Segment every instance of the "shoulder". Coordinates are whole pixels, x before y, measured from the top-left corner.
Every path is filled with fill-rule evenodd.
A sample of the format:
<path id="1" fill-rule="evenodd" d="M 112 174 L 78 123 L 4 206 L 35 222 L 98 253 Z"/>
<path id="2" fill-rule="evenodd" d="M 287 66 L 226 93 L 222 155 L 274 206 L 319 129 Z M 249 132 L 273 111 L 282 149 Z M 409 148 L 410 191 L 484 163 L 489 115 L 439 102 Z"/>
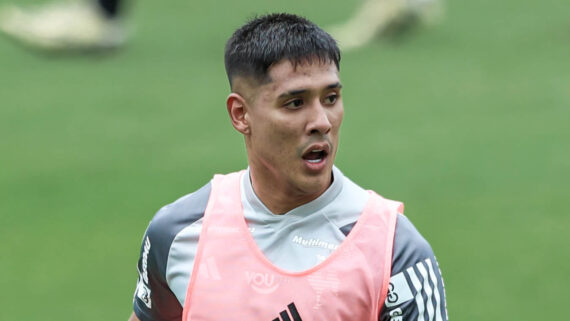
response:
<path id="1" fill-rule="evenodd" d="M 151 221 L 148 228 L 147 235 L 158 239 L 166 237 L 168 235 L 174 235 L 184 227 L 199 219 L 203 216 L 205 209 L 207 205 L 211 189 L 211 183 L 209 182 L 193 193 L 188 194 L 161 208 L 155 215 Z"/>
<path id="2" fill-rule="evenodd" d="M 171 320 L 180 316 L 181 310 L 180 304 L 169 285 L 167 275 L 167 268 L 175 238 L 187 227 L 198 221 L 203 217 L 210 193 L 210 182 L 195 192 L 182 197 L 170 204 L 165 206 L 159 210 L 151 221 L 146 231 L 141 248 L 138 264 L 139 279 L 135 293 L 134 310 L 141 321 L 151 320 Z"/>
<path id="3" fill-rule="evenodd" d="M 191 194 L 186 195 L 163 207 L 157 212 L 151 221 L 146 232 L 146 237 L 150 240 L 151 247 L 155 247 L 152 252 L 161 272 L 164 273 L 166 268 L 166 262 L 169 250 L 172 243 L 178 233 L 188 226 L 199 220 L 203 217 L 205 209 L 207 205 L 211 189 L 211 184 L 210 182 Z"/>
<path id="4" fill-rule="evenodd" d="M 433 251 L 429 243 L 421 234 L 407 217 L 401 214 L 398 214 L 394 239 L 393 258 L 393 270 L 400 270 L 411 265 L 420 260 L 433 256 Z"/>

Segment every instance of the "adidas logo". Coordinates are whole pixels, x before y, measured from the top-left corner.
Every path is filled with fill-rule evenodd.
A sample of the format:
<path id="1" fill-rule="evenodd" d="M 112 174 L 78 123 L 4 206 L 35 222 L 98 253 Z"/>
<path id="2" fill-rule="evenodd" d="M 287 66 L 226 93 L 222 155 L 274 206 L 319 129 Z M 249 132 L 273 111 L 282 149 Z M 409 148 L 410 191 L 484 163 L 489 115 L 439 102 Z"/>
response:
<path id="1" fill-rule="evenodd" d="M 273 321 L 302 321 L 301 317 L 300 316 L 294 303 L 292 302 L 287 306 L 288 310 L 286 309 L 279 313 L 280 317 L 278 317 L 272 320 Z"/>

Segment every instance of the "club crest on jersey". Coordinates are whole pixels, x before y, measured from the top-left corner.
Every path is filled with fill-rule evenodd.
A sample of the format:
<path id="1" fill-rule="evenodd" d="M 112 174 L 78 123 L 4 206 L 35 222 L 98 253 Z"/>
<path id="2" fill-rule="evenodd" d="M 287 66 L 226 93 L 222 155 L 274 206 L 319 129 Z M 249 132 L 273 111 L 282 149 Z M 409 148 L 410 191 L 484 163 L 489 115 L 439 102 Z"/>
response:
<path id="1" fill-rule="evenodd" d="M 265 273 L 246 271 L 246 279 L 251 288 L 258 293 L 263 294 L 269 294 L 275 292 L 279 286 L 279 279 L 273 274 L 269 273 Z"/>
<path id="2" fill-rule="evenodd" d="M 307 277 L 310 285 L 313 289 L 315 293 L 316 297 L 315 298 L 316 302 L 312 309 L 317 310 L 326 305 L 323 298 L 324 297 L 324 293 L 329 292 L 336 296 L 338 294 L 340 283 L 340 277 L 336 272 L 332 271 L 327 271 L 319 270 Z"/>

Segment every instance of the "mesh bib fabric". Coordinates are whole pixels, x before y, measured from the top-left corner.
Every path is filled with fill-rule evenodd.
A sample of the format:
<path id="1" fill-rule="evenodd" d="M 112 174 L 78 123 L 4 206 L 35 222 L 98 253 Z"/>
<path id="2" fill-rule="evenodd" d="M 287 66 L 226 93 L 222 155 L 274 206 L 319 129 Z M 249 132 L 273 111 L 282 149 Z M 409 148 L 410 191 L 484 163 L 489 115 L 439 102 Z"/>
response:
<path id="1" fill-rule="evenodd" d="M 373 192 L 360 217 L 349 235 L 333 253 L 321 263 L 306 271 L 292 272 L 281 269 L 270 262 L 257 246 L 244 220 L 240 192 L 240 179 L 243 172 L 214 176 L 210 198 L 206 210 L 191 279 L 188 288 L 183 313 L 183 321 L 217 321 L 224 320 L 247 321 L 319 321 L 376 321 L 386 296 L 390 275 L 392 250 L 397 213 L 402 211 L 402 203 L 385 199 Z"/>

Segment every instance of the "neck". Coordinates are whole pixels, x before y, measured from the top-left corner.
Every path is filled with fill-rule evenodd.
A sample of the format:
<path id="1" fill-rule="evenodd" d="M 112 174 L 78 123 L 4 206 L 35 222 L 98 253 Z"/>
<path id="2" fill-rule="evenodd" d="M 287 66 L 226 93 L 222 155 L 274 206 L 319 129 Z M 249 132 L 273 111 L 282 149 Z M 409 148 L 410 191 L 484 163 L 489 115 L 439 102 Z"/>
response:
<path id="1" fill-rule="evenodd" d="M 300 189 L 285 185 L 276 185 L 275 182 L 279 180 L 265 177 L 262 175 L 256 175 L 255 171 L 250 167 L 250 179 L 254 192 L 264 205 L 274 214 L 279 215 L 284 214 L 298 207 L 314 200 L 325 192 L 332 182 L 332 172 L 330 183 L 314 192 L 304 191 Z"/>

